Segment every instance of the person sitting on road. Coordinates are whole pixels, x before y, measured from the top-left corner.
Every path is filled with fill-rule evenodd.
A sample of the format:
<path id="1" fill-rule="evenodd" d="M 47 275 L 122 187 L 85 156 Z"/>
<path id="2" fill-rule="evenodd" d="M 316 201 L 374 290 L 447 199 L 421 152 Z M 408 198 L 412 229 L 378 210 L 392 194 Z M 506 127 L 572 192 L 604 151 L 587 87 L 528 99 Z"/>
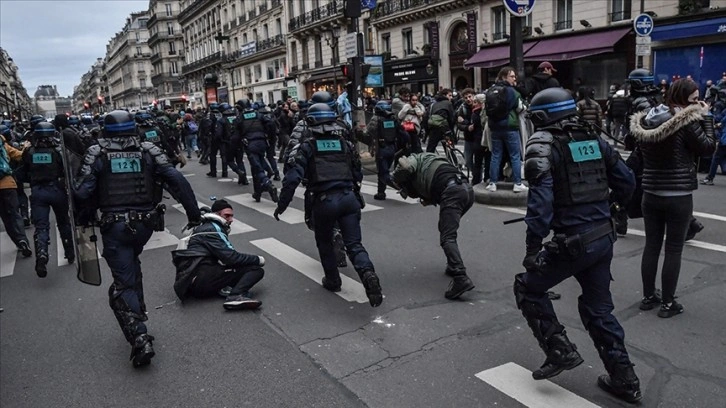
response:
<path id="1" fill-rule="evenodd" d="M 178 297 L 183 301 L 188 297 L 205 298 L 217 295 L 224 297 L 223 307 L 228 310 L 247 310 L 256 309 L 262 305 L 260 301 L 252 298 L 250 289 L 263 278 L 265 259 L 261 256 L 246 254 L 236 251 L 229 240 L 228 236 L 234 215 L 232 207 L 226 200 L 221 199 L 214 202 L 209 213 L 202 214 L 202 224 L 194 228 L 189 238 L 187 249 L 178 249 L 172 252 L 173 261 L 177 271 L 174 289 Z"/>

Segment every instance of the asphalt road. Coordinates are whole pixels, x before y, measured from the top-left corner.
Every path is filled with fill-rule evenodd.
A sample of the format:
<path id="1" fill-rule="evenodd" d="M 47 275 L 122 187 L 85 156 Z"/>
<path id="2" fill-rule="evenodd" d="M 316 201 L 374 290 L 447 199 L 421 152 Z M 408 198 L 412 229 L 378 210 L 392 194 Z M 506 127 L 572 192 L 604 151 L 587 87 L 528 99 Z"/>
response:
<path id="1" fill-rule="evenodd" d="M 267 195 L 260 204 L 248 204 L 251 188 L 203 176 L 208 171 L 193 160 L 184 170 L 201 203 L 211 204 L 210 196 L 232 199 L 237 222 L 230 239 L 239 251 L 266 256 L 265 277 L 252 291 L 264 304 L 255 312 L 224 312 L 221 299 L 180 303 L 172 289 L 175 274 L 170 255 L 187 219 L 168 200 L 167 233 L 157 234 L 141 256 L 150 333 L 155 336 L 156 356 L 149 367 L 136 371 L 128 360 L 130 350 L 108 306 L 107 289 L 112 279 L 103 259 L 103 285 L 95 288 L 76 281 L 74 268 L 57 260 L 54 236 L 47 279 L 38 279 L 33 270 L 34 261 L 17 256 L 3 231 L 1 235 L 0 304 L 5 310 L 0 315 L 0 405 L 4 407 L 396 407 L 612 407 L 627 406 L 596 387 L 596 378 L 605 371 L 577 313 L 578 284 L 571 278 L 555 288 L 563 297 L 555 302 L 556 311 L 586 363 L 547 382 L 529 381 L 529 375 L 545 360 L 514 302 L 511 288 L 514 274 L 520 272 L 524 248 L 524 224 L 502 225 L 502 221 L 520 216 L 522 208 L 495 209 L 477 203 L 463 218 L 458 241 L 475 288 L 457 301 L 447 301 L 443 295 L 450 280 L 444 275 L 445 259 L 438 244 L 437 209 L 390 199 L 380 202 L 365 194 L 370 207 L 362 216 L 363 239 L 379 274 L 385 297 L 379 309 L 369 307 L 352 266 L 340 270 L 348 278 L 340 295 L 322 289 L 314 237 L 292 209 L 302 210 L 302 200 L 296 198 L 281 222 L 275 222 Z M 637 308 L 641 296 L 640 259 L 644 243 L 642 220 L 631 221 L 631 233 L 617 241 L 612 266 L 615 313 L 625 328 L 627 346 L 641 381 L 645 407 L 722 407 L 726 396 L 726 319 L 723 312 L 726 287 L 726 210 L 726 177 L 718 175 L 715 186 L 701 186 L 695 193 L 695 208 L 706 227 L 684 250 L 678 295 L 685 308 L 684 314 L 665 320 Z M 365 178 L 370 188 L 376 180 L 370 174 Z"/>

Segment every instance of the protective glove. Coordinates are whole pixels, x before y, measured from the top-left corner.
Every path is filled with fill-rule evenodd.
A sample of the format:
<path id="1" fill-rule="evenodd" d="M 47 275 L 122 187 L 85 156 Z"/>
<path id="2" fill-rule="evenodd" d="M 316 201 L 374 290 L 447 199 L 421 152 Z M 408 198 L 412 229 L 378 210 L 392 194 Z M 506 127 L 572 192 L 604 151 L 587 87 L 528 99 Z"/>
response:
<path id="1" fill-rule="evenodd" d="M 265 258 L 261 256 L 258 256 L 259 260 L 259 266 L 264 266 L 265 264 Z"/>
<path id="2" fill-rule="evenodd" d="M 196 219 L 194 220 L 188 220 L 188 222 L 182 231 L 191 230 L 196 227 L 202 224 L 201 219 Z"/>
<path id="3" fill-rule="evenodd" d="M 278 206 L 275 210 L 273 214 L 274 218 L 278 221 L 280 221 L 279 214 L 280 216 L 283 212 L 284 214 L 285 209 Z"/>
<path id="4" fill-rule="evenodd" d="M 540 251 L 542 247 L 542 242 L 528 242 L 526 246 L 526 254 L 523 260 L 522 265 L 528 272 L 538 273 L 543 265 L 542 260 L 540 256 Z"/>

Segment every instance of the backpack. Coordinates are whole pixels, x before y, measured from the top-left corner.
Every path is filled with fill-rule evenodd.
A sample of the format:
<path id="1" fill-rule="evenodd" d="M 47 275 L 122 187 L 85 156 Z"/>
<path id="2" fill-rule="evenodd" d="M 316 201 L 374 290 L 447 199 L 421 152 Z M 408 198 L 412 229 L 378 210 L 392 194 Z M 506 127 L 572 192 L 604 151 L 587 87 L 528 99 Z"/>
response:
<path id="1" fill-rule="evenodd" d="M 198 132 L 199 128 L 196 122 L 194 121 L 189 121 L 188 124 L 189 131 L 193 134 Z"/>
<path id="2" fill-rule="evenodd" d="M 436 103 L 432 103 L 429 108 L 429 111 L 426 120 L 426 127 L 430 129 L 433 128 L 439 128 L 444 130 L 448 130 L 449 123 L 445 117 L 437 113 L 433 113 L 433 109 Z"/>
<path id="3" fill-rule="evenodd" d="M 12 175 L 12 169 L 10 165 L 9 158 L 3 141 L 0 140 L 0 178 Z"/>
<path id="4" fill-rule="evenodd" d="M 499 85 L 492 85 L 486 92 L 485 109 L 486 115 L 491 121 L 498 122 L 507 118 L 509 111 L 507 104 L 507 91 L 505 86 Z"/>

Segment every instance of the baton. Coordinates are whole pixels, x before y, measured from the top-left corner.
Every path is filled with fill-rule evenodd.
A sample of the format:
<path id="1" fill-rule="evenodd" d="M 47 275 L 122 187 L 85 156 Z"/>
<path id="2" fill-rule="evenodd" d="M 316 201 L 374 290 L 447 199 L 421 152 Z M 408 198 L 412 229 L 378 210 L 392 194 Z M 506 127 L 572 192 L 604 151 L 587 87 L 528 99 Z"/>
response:
<path id="1" fill-rule="evenodd" d="M 625 143 L 622 141 L 614 137 L 607 132 L 599 126 L 593 123 L 591 123 L 591 125 L 603 134 L 604 134 L 609 138 L 615 142 L 625 146 Z"/>
<path id="2" fill-rule="evenodd" d="M 525 217 L 519 217 L 521 218 L 517 218 L 503 221 L 503 224 L 506 225 L 521 222 L 525 220 Z"/>

